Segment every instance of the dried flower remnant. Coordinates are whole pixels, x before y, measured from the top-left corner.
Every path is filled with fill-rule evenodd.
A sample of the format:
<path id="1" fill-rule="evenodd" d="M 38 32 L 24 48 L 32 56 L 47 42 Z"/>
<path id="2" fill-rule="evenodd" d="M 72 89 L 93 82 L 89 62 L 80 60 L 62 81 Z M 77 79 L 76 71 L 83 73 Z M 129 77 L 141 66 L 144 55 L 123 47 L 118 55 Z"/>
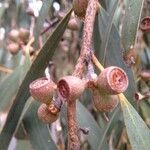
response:
<path id="1" fill-rule="evenodd" d="M 41 77 L 43 78 L 40 78 L 32 82 L 29 87 L 30 88 L 30 92 L 33 98 L 43 103 L 48 104 L 50 103 L 53 97 L 53 95 L 56 89 L 56 84 L 51 80 L 49 80 L 45 77 Z"/>
<path id="2" fill-rule="evenodd" d="M 98 77 L 97 81 L 97 85 L 100 91 L 104 92 L 108 94 L 118 94 L 123 92 L 127 89 L 128 85 L 128 79 L 127 75 L 124 71 L 124 70 L 120 68 L 115 66 L 111 66 L 111 67 L 106 68 L 102 71 Z"/>
<path id="3" fill-rule="evenodd" d="M 123 57 L 123 59 L 127 67 L 131 67 L 136 64 L 137 59 L 138 55 L 136 50 L 133 45 L 132 45 L 129 50 L 130 51 L 124 52 Z"/>
<path id="4" fill-rule="evenodd" d="M 55 114 L 51 113 L 51 112 L 46 104 L 41 104 L 43 105 L 39 105 L 41 106 L 39 107 L 37 112 L 38 116 L 39 119 L 44 123 L 51 123 L 57 120 L 59 115 L 57 114 L 59 113 Z"/>
<path id="5" fill-rule="evenodd" d="M 150 92 L 147 92 L 143 94 L 139 93 L 141 92 L 136 92 L 134 96 L 135 100 L 138 102 L 142 100 L 145 100 L 150 98 Z"/>
<path id="6" fill-rule="evenodd" d="M 140 29 L 145 33 L 150 33 L 150 17 L 148 16 L 144 17 L 141 21 L 140 25 Z"/>

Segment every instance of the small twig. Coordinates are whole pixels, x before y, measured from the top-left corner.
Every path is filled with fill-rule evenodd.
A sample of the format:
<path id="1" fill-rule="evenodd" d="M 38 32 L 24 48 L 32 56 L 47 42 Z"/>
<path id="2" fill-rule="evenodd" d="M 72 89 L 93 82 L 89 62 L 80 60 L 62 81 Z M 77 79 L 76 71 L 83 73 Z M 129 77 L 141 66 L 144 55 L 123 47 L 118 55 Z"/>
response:
<path id="1" fill-rule="evenodd" d="M 100 63 L 94 54 L 92 56 L 92 60 L 95 65 L 96 67 L 97 65 L 97 68 L 101 71 L 105 70 L 104 69 L 104 68 Z"/>
<path id="2" fill-rule="evenodd" d="M 45 33 L 56 24 L 59 22 L 59 19 L 56 18 L 56 19 L 50 22 L 47 23 L 49 23 L 48 27 L 47 27 L 39 34 L 42 35 Z"/>
<path id="3" fill-rule="evenodd" d="M 91 44 L 92 39 L 93 29 L 95 18 L 96 13 L 97 9 L 97 0 L 89 0 L 88 5 L 86 12 L 84 28 L 83 31 L 84 31 L 83 36 L 83 43 L 80 56 L 78 60 L 76 67 L 75 65 L 75 70 L 73 74 L 75 76 L 81 77 L 82 76 L 84 71 L 84 67 L 86 66 L 85 60 L 90 57 L 91 53 L 90 50 L 92 46 L 92 42 Z M 67 108 L 68 124 L 68 130 L 69 134 L 68 141 L 68 149 L 71 150 L 79 150 L 80 148 L 80 142 L 78 133 L 78 129 L 76 119 L 76 101 L 69 101 L 68 104 Z"/>

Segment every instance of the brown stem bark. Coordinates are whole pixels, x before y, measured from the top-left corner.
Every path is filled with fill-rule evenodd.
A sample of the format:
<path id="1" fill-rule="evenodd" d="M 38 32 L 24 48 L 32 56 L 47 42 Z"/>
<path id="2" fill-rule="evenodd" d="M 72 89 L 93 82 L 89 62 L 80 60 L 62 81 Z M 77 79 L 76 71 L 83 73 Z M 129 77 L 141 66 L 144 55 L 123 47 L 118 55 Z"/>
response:
<path id="1" fill-rule="evenodd" d="M 90 52 L 92 45 L 91 40 L 92 42 L 93 29 L 95 17 L 97 9 L 97 5 L 98 1 L 96 0 L 89 0 L 88 5 L 86 12 L 84 27 L 83 32 L 84 30 L 83 37 L 83 42 L 80 56 L 75 67 L 75 69 L 73 75 L 81 78 L 83 74 L 85 65 L 85 63 L 89 58 L 91 54 Z M 68 150 L 79 150 L 80 148 L 80 142 L 78 134 L 78 129 L 76 119 L 76 101 L 70 100 L 70 101 L 68 100 L 67 112 L 68 120 L 68 130 L 69 134 L 68 141 Z"/>

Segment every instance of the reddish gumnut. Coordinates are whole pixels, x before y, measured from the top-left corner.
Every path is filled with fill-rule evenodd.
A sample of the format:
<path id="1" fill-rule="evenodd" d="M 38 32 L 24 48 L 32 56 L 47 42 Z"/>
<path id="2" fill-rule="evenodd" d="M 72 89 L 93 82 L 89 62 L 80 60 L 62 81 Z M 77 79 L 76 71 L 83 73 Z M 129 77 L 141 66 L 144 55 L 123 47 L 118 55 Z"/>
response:
<path id="1" fill-rule="evenodd" d="M 89 0 L 73 0 L 73 8 L 75 15 L 76 15 L 80 18 L 83 19 L 85 16 L 88 3 Z"/>
<path id="2" fill-rule="evenodd" d="M 19 31 L 15 29 L 13 29 L 9 32 L 8 37 L 9 39 L 14 42 L 18 42 L 19 40 Z"/>
<path id="3" fill-rule="evenodd" d="M 78 24 L 75 18 L 71 19 L 70 20 L 68 23 L 68 26 L 67 27 L 71 30 L 78 30 L 79 28 Z"/>
<path id="4" fill-rule="evenodd" d="M 62 78 L 61 78 L 58 83 L 57 88 L 58 86 L 59 93 L 62 99 L 73 100 L 74 100 L 80 97 L 80 96 L 83 92 L 85 88 L 85 81 L 84 81 L 77 77 L 73 76 L 66 76 Z"/>
<path id="5" fill-rule="evenodd" d="M 19 47 L 18 43 L 12 43 L 8 44 L 8 46 L 6 48 L 10 53 L 14 55 L 18 53 L 19 49 Z"/>
<path id="6" fill-rule="evenodd" d="M 150 17 L 148 16 L 146 17 L 144 17 L 141 21 L 140 25 L 140 29 L 145 33 L 150 33 Z"/>
<path id="7" fill-rule="evenodd" d="M 144 70 L 140 72 L 140 77 L 145 81 L 150 81 L 150 70 Z"/>
<path id="8" fill-rule="evenodd" d="M 51 101 L 53 97 L 53 95 L 56 89 L 56 84 L 51 80 L 49 80 L 45 77 L 41 77 L 43 78 L 40 78 L 34 81 L 29 85 L 31 96 L 35 99 L 41 102 L 46 104 L 50 104 Z"/>
<path id="9" fill-rule="evenodd" d="M 110 94 L 100 92 L 99 90 L 95 88 L 93 91 L 93 102 L 95 107 L 98 111 L 105 112 L 110 112 L 117 106 L 119 101 L 118 100 L 118 96 L 116 95 L 108 95 Z"/>
<path id="10" fill-rule="evenodd" d="M 29 36 L 30 34 L 29 30 L 24 28 L 20 28 L 19 31 L 19 37 L 21 41 L 25 43 L 29 40 Z"/>
<path id="11" fill-rule="evenodd" d="M 81 19 L 83 19 L 84 20 L 86 12 L 87 7 L 89 0 L 73 0 L 73 8 L 75 15 Z M 100 6 L 100 5 L 97 1 L 97 12 L 99 10 Z"/>
<path id="12" fill-rule="evenodd" d="M 97 81 L 96 82 L 97 85 L 99 90 L 104 93 L 106 93 L 110 95 L 113 94 L 118 94 L 123 92 L 127 89 L 128 85 L 128 79 L 127 75 L 124 70 L 120 68 L 115 66 L 111 66 L 111 67 L 106 68 L 102 71 L 98 77 Z"/>
<path id="13" fill-rule="evenodd" d="M 39 107 L 37 112 L 39 120 L 40 120 L 44 123 L 51 123 L 55 122 L 58 118 L 59 114 L 58 116 L 58 112 L 57 114 L 52 114 L 49 110 L 47 105 L 45 104 L 41 104 L 43 105 L 39 105 L 41 106 Z"/>

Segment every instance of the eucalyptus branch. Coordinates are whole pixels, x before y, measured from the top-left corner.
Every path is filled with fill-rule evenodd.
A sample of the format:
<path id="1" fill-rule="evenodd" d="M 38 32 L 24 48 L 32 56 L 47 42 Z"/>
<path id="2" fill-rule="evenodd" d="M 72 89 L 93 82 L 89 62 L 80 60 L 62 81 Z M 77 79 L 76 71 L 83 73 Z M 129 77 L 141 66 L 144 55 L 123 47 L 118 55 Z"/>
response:
<path id="1" fill-rule="evenodd" d="M 89 58 L 91 54 L 90 50 L 92 46 L 92 39 L 93 29 L 95 18 L 96 13 L 97 9 L 97 0 L 89 0 L 86 12 L 84 24 L 84 27 L 83 32 L 84 30 L 83 37 L 83 42 L 81 50 L 81 53 L 76 65 L 75 68 L 73 75 L 81 78 L 81 75 L 82 77 L 84 71 L 84 67 L 86 67 L 85 63 L 88 58 Z M 80 148 L 80 142 L 78 134 L 78 129 L 76 119 L 76 101 L 68 101 L 67 111 L 68 119 L 68 130 L 69 134 L 68 141 L 68 149 L 71 150 L 79 150 Z"/>

